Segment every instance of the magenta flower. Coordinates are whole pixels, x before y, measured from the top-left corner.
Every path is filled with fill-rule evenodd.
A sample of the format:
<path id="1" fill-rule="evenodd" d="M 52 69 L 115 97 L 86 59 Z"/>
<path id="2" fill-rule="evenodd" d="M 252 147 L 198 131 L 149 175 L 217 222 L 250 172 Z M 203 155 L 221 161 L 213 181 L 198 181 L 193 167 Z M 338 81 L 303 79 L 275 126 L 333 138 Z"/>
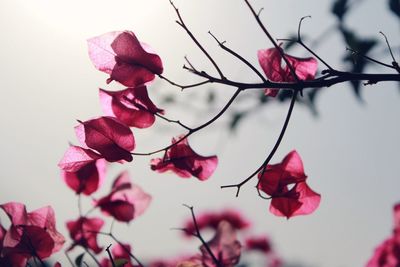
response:
<path id="1" fill-rule="evenodd" d="M 96 161 L 88 164 L 75 172 L 71 172 L 61 171 L 61 175 L 67 185 L 74 191 L 78 194 L 82 193 L 86 195 L 90 195 L 96 191 L 102 185 L 105 178 L 106 168 L 106 163 L 104 159 L 99 159 Z"/>
<path id="2" fill-rule="evenodd" d="M 258 57 L 259 63 L 268 79 L 274 82 L 295 82 L 296 80 L 291 73 L 290 69 L 286 64 L 283 68 L 281 63 L 285 63 L 278 49 L 274 48 L 267 49 L 258 51 Z M 294 69 L 297 76 L 300 80 L 314 80 L 318 66 L 318 63 L 316 59 L 311 57 L 309 58 L 299 58 L 286 54 L 285 53 L 285 58 L 287 59 Z M 271 89 L 267 88 L 265 91 L 265 95 L 270 96 L 276 96 L 279 90 L 277 89 Z"/>
<path id="3" fill-rule="evenodd" d="M 125 171 L 118 176 L 114 182 L 112 188 L 111 192 L 106 196 L 96 201 L 95 200 L 95 205 L 99 207 L 106 214 L 112 216 L 119 221 L 128 222 L 144 213 L 151 201 L 151 196 L 143 191 L 138 185 L 133 184 L 130 180 L 129 173 Z"/>
<path id="4" fill-rule="evenodd" d="M 90 195 L 97 190 L 104 180 L 106 168 L 106 163 L 104 159 L 102 159 L 100 155 L 89 149 L 82 148 L 77 146 L 70 146 L 59 163 L 58 165 L 61 169 L 61 176 L 67 185 L 78 194 L 83 193 L 86 195 Z"/>
<path id="5" fill-rule="evenodd" d="M 75 246 L 79 245 L 85 248 L 90 249 L 97 254 L 101 252 L 102 248 L 98 245 L 97 241 L 97 237 L 98 233 L 101 229 L 105 222 L 100 218 L 95 217 L 93 218 L 81 217 L 74 221 L 68 221 L 66 224 L 68 230 L 71 238 L 75 242 L 69 247 L 68 251 L 72 250 Z"/>
<path id="6" fill-rule="evenodd" d="M 272 198 L 270 209 L 272 213 L 278 216 L 284 216 L 288 218 L 298 215 L 304 215 L 312 213 L 319 205 L 321 196 L 309 188 L 305 181 L 307 177 L 304 173 L 303 163 L 299 155 L 296 151 L 292 151 L 285 157 L 281 163 L 272 165 L 268 165 L 264 173 L 261 171 L 258 176 L 259 180 L 258 188 Z"/>
<path id="7" fill-rule="evenodd" d="M 155 54 L 149 46 L 143 43 L 140 43 L 133 32 L 127 31 L 118 31 L 114 32 L 111 32 L 92 38 L 88 40 L 89 57 L 97 69 L 110 75 L 110 78 L 106 82 L 109 83 L 114 80 L 128 87 L 135 87 L 146 84 L 154 79 L 156 74 L 161 74 L 163 70 L 162 62 L 159 56 Z"/>
<path id="8" fill-rule="evenodd" d="M 113 162 L 123 160 L 128 161 L 132 161 L 132 156 L 130 152 L 135 148 L 135 140 L 132 132 L 129 127 L 112 117 L 100 117 L 98 118 L 82 122 L 77 126 L 75 128 L 76 135 L 81 144 L 95 150 L 109 162 Z"/>
<path id="9" fill-rule="evenodd" d="M 7 231 L 2 227 L 0 227 L 0 240 L 2 244 L 0 247 L 2 252 L 0 258 L 0 263 L 6 263 L 10 266 L 25 266 L 24 263 L 32 257 L 36 257 L 43 259 L 48 257 L 61 249 L 65 241 L 64 237 L 56 230 L 55 221 L 55 217 L 53 209 L 49 206 L 44 207 L 28 213 L 24 205 L 15 201 L 0 205 L 11 221 L 11 226 Z"/>
<path id="10" fill-rule="evenodd" d="M 246 248 L 247 250 L 258 251 L 262 253 L 267 254 L 271 252 L 272 250 L 270 240 L 265 236 L 254 236 L 246 239 L 245 244 L 246 244 Z"/>
<path id="11" fill-rule="evenodd" d="M 172 171 L 182 178 L 189 178 L 193 176 L 197 178 L 202 181 L 206 180 L 212 175 L 216 168 L 218 163 L 218 159 L 217 156 L 212 156 L 206 157 L 199 155 L 195 152 L 191 148 L 188 143 L 187 138 L 177 144 L 173 145 L 170 149 L 167 150 L 163 158 L 157 158 L 151 160 L 151 169 L 161 173 L 168 171 Z M 179 137 L 171 139 L 173 144 L 182 138 L 180 135 Z"/>
<path id="12" fill-rule="evenodd" d="M 141 86 L 134 88 L 130 88 L 120 91 L 113 92 L 100 89 L 99 92 L 101 105 L 105 115 L 115 117 L 127 126 L 141 128 L 146 128 L 152 126 L 155 120 L 155 113 L 163 113 L 163 110 L 156 107 L 150 99 L 145 86 Z"/>
<path id="13" fill-rule="evenodd" d="M 204 212 L 196 216 L 196 219 L 199 230 L 209 228 L 217 231 L 218 226 L 221 221 L 225 221 L 229 222 L 231 226 L 237 230 L 245 229 L 249 227 L 251 223 L 239 212 L 235 210 L 227 209 L 220 212 Z M 185 224 L 184 229 L 187 229 L 183 233 L 189 236 L 195 232 L 195 226 L 191 217 Z"/>

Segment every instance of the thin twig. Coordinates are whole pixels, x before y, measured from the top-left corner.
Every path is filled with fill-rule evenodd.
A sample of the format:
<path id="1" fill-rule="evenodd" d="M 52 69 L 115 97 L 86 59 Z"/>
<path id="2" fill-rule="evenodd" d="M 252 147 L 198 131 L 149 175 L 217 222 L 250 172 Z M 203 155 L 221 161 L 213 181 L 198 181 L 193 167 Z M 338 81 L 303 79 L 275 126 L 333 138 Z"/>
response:
<path id="1" fill-rule="evenodd" d="M 395 67 L 391 65 L 385 63 L 372 58 L 366 55 L 362 54 L 355 50 L 351 48 L 347 47 L 346 46 L 346 50 L 351 52 L 352 53 L 362 57 L 370 61 L 383 66 L 390 68 L 395 69 Z"/>
<path id="2" fill-rule="evenodd" d="M 294 68 L 287 58 L 286 57 L 283 51 L 266 28 L 262 22 L 252 6 L 249 2 L 248 0 L 244 0 L 247 5 L 255 18 L 260 27 L 274 46 L 277 49 L 281 56 L 284 60 L 286 64 L 289 68 L 292 75 L 295 79 L 297 81 L 299 81 L 299 79 L 296 73 Z"/>
<path id="3" fill-rule="evenodd" d="M 291 116 L 296 100 L 298 93 L 298 91 L 294 91 L 291 100 L 287 115 L 285 121 L 278 137 L 273 148 L 265 160 L 260 167 L 245 179 L 241 182 L 237 184 L 234 184 L 221 186 L 222 189 L 225 188 L 237 187 L 236 197 L 238 197 L 241 187 L 249 181 L 255 176 L 262 170 L 265 169 L 268 164 L 276 152 L 282 140 L 288 126 Z"/>
<path id="4" fill-rule="evenodd" d="M 172 147 L 178 144 L 194 133 L 210 125 L 211 124 L 224 114 L 225 112 L 234 101 L 242 90 L 241 88 L 238 88 L 233 95 L 226 104 L 220 111 L 218 114 L 217 114 L 212 118 L 198 127 L 192 128 L 184 135 L 175 142 L 161 149 L 156 150 L 151 152 L 143 153 L 144 152 L 139 152 L 131 153 L 132 155 L 143 156 L 147 156 L 155 154 L 164 151 L 166 151 Z"/>
<path id="5" fill-rule="evenodd" d="M 71 265 L 72 267 L 76 267 L 75 266 L 72 260 L 68 254 L 67 250 L 66 252 L 65 250 L 64 253 L 67 259 Z"/>
<path id="6" fill-rule="evenodd" d="M 400 73 L 400 67 L 394 56 L 392 52 L 392 50 L 387 37 L 381 30 L 380 32 L 384 37 L 389 50 L 391 56 L 393 61 L 392 60 L 392 65 L 396 70 L 396 71 Z"/>
<path id="7" fill-rule="evenodd" d="M 223 266 L 214 254 L 209 246 L 202 236 L 199 229 L 195 215 L 193 206 L 188 206 L 190 205 L 183 204 L 183 206 L 187 207 L 191 212 L 192 218 L 195 228 L 196 233 L 194 235 L 199 239 L 206 250 L 208 254 L 209 254 L 216 266 L 220 267 L 224 267 Z"/>
<path id="8" fill-rule="evenodd" d="M 178 25 L 179 25 L 186 31 L 189 36 L 198 47 L 204 54 L 209 60 L 215 68 L 221 78 L 222 79 L 226 78 L 225 77 L 215 61 L 210 55 L 204 48 L 196 38 L 193 34 L 188 28 L 184 22 L 178 9 L 171 0 L 170 1 L 171 6 L 174 8 L 174 9 L 178 17 L 179 21 L 177 21 Z"/>
<path id="9" fill-rule="evenodd" d="M 299 44 L 310 53 L 325 65 L 328 69 L 333 70 L 333 68 L 324 60 L 312 50 L 302 41 L 301 34 L 301 29 L 302 21 L 306 18 L 311 18 L 311 16 L 305 16 L 300 19 L 298 27 L 297 39 L 297 43 Z"/>
<path id="10" fill-rule="evenodd" d="M 208 33 L 212 36 L 222 49 L 226 51 L 231 54 L 237 58 L 241 61 L 256 73 L 260 78 L 263 82 L 267 82 L 267 81 L 263 75 L 248 61 L 237 53 L 225 45 L 225 41 L 222 42 L 220 41 L 209 31 Z"/>
<path id="11" fill-rule="evenodd" d="M 173 80 L 171 80 L 160 74 L 161 75 L 158 75 L 160 78 L 166 81 L 170 84 L 177 87 L 181 88 L 181 90 L 184 90 L 190 88 L 195 87 L 209 83 L 210 81 L 207 80 L 200 82 L 188 85 L 182 85 L 172 81 Z"/>

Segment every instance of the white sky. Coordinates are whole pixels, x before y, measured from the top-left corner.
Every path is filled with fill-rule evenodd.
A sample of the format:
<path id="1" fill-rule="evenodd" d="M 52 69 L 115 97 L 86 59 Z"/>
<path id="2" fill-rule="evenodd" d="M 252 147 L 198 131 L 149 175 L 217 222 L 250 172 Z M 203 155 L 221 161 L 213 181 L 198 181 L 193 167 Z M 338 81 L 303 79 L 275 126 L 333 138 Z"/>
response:
<path id="1" fill-rule="evenodd" d="M 314 215 L 287 220 L 275 217 L 268 212 L 269 203 L 257 197 L 252 182 L 243 189 L 239 198 L 234 198 L 234 190 L 221 191 L 218 186 L 241 181 L 261 163 L 277 137 L 287 109 L 287 105 L 271 105 L 245 121 L 236 135 L 230 136 L 217 125 L 195 135 L 190 140 L 196 150 L 205 155 L 218 153 L 220 161 L 219 169 L 210 180 L 203 183 L 193 180 L 183 180 L 173 175 L 162 175 L 151 172 L 148 166 L 150 158 L 137 158 L 132 164 L 112 166 L 105 186 L 96 196 L 101 196 L 108 191 L 115 174 L 126 168 L 131 171 L 133 179 L 155 197 L 152 206 L 144 215 L 128 227 L 124 225 L 115 229 L 122 240 L 132 242 L 136 254 L 144 259 L 156 256 L 169 256 L 187 252 L 195 252 L 198 244 L 194 242 L 188 247 L 171 228 L 180 226 L 181 221 L 189 215 L 182 203 L 194 205 L 198 211 L 209 209 L 217 210 L 225 206 L 238 208 L 254 221 L 253 233 L 267 233 L 272 237 L 278 253 L 289 262 L 298 262 L 308 266 L 334 267 L 363 266 L 372 254 L 372 249 L 391 233 L 391 206 L 400 199 L 398 170 L 400 95 L 396 83 L 383 83 L 363 89 L 365 104 L 360 104 L 353 96 L 348 85 L 340 85 L 329 88 L 320 94 L 317 104 L 320 115 L 316 120 L 306 108 L 296 107 L 286 137 L 272 162 L 279 162 L 293 147 L 301 154 L 311 187 L 322 195 L 321 205 Z M 174 22 L 176 16 L 166 0 L 136 1 L 123 0 L 119 1 L 1 0 L 0 5 L 0 74 L 1 79 L 0 116 L 1 127 L 0 144 L 0 202 L 19 201 L 27 204 L 29 211 L 51 203 L 55 210 L 60 230 L 65 234 L 64 221 L 78 217 L 75 196 L 60 179 L 57 164 L 67 147 L 67 141 L 77 142 L 72 131 L 77 119 L 84 120 L 101 114 L 96 89 L 105 86 L 106 75 L 95 70 L 87 56 L 86 39 L 113 30 L 133 30 L 142 41 L 151 45 L 164 60 L 165 75 L 177 81 L 190 83 L 195 78 L 181 69 L 184 55 L 188 55 L 198 68 L 212 69 L 207 61 Z M 270 46 L 241 0 L 202 1 L 175 1 L 188 24 L 233 79 L 248 81 L 256 79 L 253 74 L 219 49 L 207 34 L 208 29 L 257 66 L 256 50 Z M 286 37 L 288 33 L 296 30 L 299 17 L 312 14 L 312 19 L 304 22 L 303 33 L 315 37 L 335 21 L 328 12 L 331 1 L 310 0 L 306 1 L 281 0 L 277 1 L 253 1 L 256 7 L 265 7 L 262 17 L 275 37 Z M 378 31 L 383 30 L 394 44 L 399 44 L 398 29 L 399 21 L 387 11 L 383 1 L 364 0 L 350 18 L 349 24 L 367 36 L 380 37 Z M 152 150 L 170 142 L 170 138 L 182 131 L 160 122 L 155 128 L 148 130 L 133 130 L 138 142 L 138 150 Z M 332 35 L 318 47 L 318 52 L 334 66 L 340 66 L 340 58 L 345 48 L 339 36 Z M 168 115 L 197 125 L 213 115 L 194 99 L 190 105 L 200 109 L 202 115 L 194 114 L 186 106 L 167 110 Z M 157 95 L 180 91 L 164 83 L 157 83 L 148 92 L 157 101 Z M 233 93 L 232 88 L 215 87 L 220 96 L 219 105 Z M 374 55 L 387 62 L 391 61 L 378 50 Z M 182 93 L 186 102 L 193 90 Z M 305 55 L 299 48 L 298 55 Z"/>

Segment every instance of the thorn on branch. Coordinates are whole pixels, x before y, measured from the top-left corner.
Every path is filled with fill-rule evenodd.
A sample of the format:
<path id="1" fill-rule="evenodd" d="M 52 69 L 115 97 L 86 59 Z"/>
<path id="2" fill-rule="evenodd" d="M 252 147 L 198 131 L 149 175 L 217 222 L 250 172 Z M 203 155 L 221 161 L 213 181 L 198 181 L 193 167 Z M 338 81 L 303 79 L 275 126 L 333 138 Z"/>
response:
<path id="1" fill-rule="evenodd" d="M 264 9 L 264 7 L 260 8 L 260 9 L 257 14 L 257 17 L 260 17 L 260 15 Z"/>
<path id="2" fill-rule="evenodd" d="M 387 37 L 381 30 L 379 33 L 382 34 L 385 39 L 386 43 L 388 48 L 393 61 L 392 60 L 392 65 L 397 72 L 400 73 L 400 69 L 399 65 L 394 56 L 390 45 Z"/>
<path id="3" fill-rule="evenodd" d="M 301 35 L 301 27 L 303 20 L 307 18 L 311 18 L 311 16 L 309 15 L 307 16 L 303 16 L 300 20 L 298 26 L 298 41 L 301 42 L 302 42 Z"/>
<path id="4" fill-rule="evenodd" d="M 346 51 L 350 51 L 353 55 L 356 55 L 364 58 L 370 61 L 383 66 L 390 68 L 395 69 L 395 67 L 391 65 L 385 63 L 372 58 L 368 56 L 364 55 L 357 51 L 351 48 L 347 47 L 346 46 Z"/>

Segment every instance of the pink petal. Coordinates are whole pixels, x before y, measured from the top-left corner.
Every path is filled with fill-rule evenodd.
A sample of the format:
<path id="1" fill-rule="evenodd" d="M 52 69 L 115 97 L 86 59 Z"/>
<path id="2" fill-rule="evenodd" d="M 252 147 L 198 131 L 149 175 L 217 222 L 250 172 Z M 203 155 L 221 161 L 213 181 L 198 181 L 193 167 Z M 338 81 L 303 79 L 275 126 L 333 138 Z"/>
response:
<path id="1" fill-rule="evenodd" d="M 81 123 L 75 127 L 76 134 L 81 144 L 85 145 L 97 151 L 108 161 L 113 162 L 123 160 L 128 161 L 132 161 L 132 156 L 130 153 L 135 147 L 135 140 L 132 131 L 125 125 L 114 118 L 110 117 L 100 117 L 95 119 L 89 120 Z"/>
<path id="2" fill-rule="evenodd" d="M 54 210 L 51 206 L 47 206 L 40 208 L 29 213 L 28 214 L 28 219 L 31 225 L 37 226 L 41 228 L 45 229 L 52 239 L 54 243 L 54 247 L 52 253 L 59 251 L 62 247 L 65 241 L 64 237 L 56 230 L 56 222 Z"/>
<path id="3" fill-rule="evenodd" d="M 181 177 L 186 178 L 193 176 L 197 177 L 198 179 L 202 181 L 206 180 L 212 175 L 216 168 L 218 163 L 218 159 L 217 156 L 212 156 L 206 157 L 199 155 L 192 150 L 188 143 L 187 138 L 184 140 L 173 146 L 168 150 L 162 159 L 152 159 L 151 164 L 151 169 L 157 171 L 161 173 L 170 170 L 177 174 Z M 181 135 L 180 137 L 172 139 L 172 143 L 175 143 L 183 137 Z"/>
<path id="4" fill-rule="evenodd" d="M 316 59 L 311 57 L 307 58 L 300 58 L 291 56 L 286 54 L 286 57 L 293 67 L 297 76 L 300 80 L 313 80 L 315 77 L 317 71 L 318 65 L 318 63 Z M 288 76 L 290 72 L 290 70 L 288 66 L 286 66 L 286 72 Z"/>
<path id="5" fill-rule="evenodd" d="M 93 162 L 101 157 L 100 155 L 89 149 L 87 149 L 77 146 L 70 146 L 58 164 L 59 167 L 63 170 L 69 172 L 75 172 L 77 171 L 86 165 Z"/>
<path id="6" fill-rule="evenodd" d="M 274 82 L 292 82 L 296 81 L 289 67 L 283 59 L 278 49 L 274 48 L 262 50 L 258 50 L 258 57 L 259 63 L 268 79 Z M 295 72 L 297 77 L 301 80 L 314 80 L 318 67 L 318 63 L 316 59 L 311 57 L 307 58 L 300 58 L 285 54 L 285 58 L 289 61 Z M 275 97 L 280 89 L 266 88 L 265 95 Z M 281 64 L 285 64 L 284 68 Z"/>
<path id="7" fill-rule="evenodd" d="M 101 105 L 104 113 L 108 116 L 113 116 L 117 118 L 126 125 L 131 127 L 144 128 L 150 127 L 155 122 L 155 113 L 162 113 L 163 111 L 155 106 L 149 98 L 145 85 L 140 87 L 130 88 L 120 91 L 113 92 L 100 89 L 99 92 Z"/>
<path id="8" fill-rule="evenodd" d="M 266 254 L 272 251 L 270 241 L 266 236 L 254 236 L 246 239 L 246 249 L 248 250 L 252 250 L 259 251 Z"/>
<path id="9" fill-rule="evenodd" d="M 288 192 L 287 196 L 273 198 L 270 207 L 270 211 L 277 216 L 284 216 L 288 218 L 299 215 L 305 215 L 310 214 L 315 211 L 318 207 L 320 203 L 321 196 L 317 193 L 312 190 L 305 182 L 300 182 L 293 188 Z"/>
<path id="10" fill-rule="evenodd" d="M 288 185 L 305 181 L 307 177 L 304 172 L 303 164 L 299 154 L 294 150 L 287 154 L 281 163 L 270 165 L 268 165 L 266 171 L 261 170 L 258 175 L 259 181 L 259 189 L 261 190 L 270 196 L 277 196 L 282 194 L 282 189 Z"/>
<path id="11" fill-rule="evenodd" d="M 151 201 L 151 196 L 143 191 L 139 186 L 132 183 L 128 172 L 122 172 L 116 179 L 113 184 L 112 191 L 106 196 L 102 198 L 95 202 L 96 205 L 100 207 L 103 212 L 107 215 L 113 216 L 117 220 L 121 221 L 128 222 L 144 213 Z"/>
<path id="12" fill-rule="evenodd" d="M 145 67 L 147 69 L 153 73 L 157 74 L 161 74 L 163 72 L 163 68 L 161 60 L 159 56 L 155 54 L 146 52 L 143 48 L 141 43 L 138 40 L 133 32 L 129 31 L 125 31 L 120 34 L 116 37 L 111 45 L 112 48 L 119 58 L 125 62 Z M 147 44 L 146 47 L 150 47 Z"/>
<path id="13" fill-rule="evenodd" d="M 234 228 L 238 230 L 249 228 L 251 224 L 241 213 L 236 210 L 232 209 L 226 209 L 220 212 L 204 212 L 197 215 L 197 223 L 199 230 L 205 229 L 206 228 L 210 228 L 217 231 L 218 226 L 221 221 L 226 221 Z M 191 217 L 185 224 L 184 228 L 190 233 L 195 233 L 195 226 Z"/>
<path id="14" fill-rule="evenodd" d="M 104 159 L 100 159 L 87 165 L 75 172 L 70 172 L 62 171 L 61 174 L 62 177 L 68 186 L 78 194 L 82 193 L 86 195 L 90 195 L 96 191 L 103 183 L 105 178 L 106 168 L 106 163 Z"/>
<path id="15" fill-rule="evenodd" d="M 28 217 L 26 209 L 24 204 L 16 202 L 11 202 L 0 205 L 0 206 L 4 211 L 10 219 L 12 224 L 15 225 L 26 225 L 28 222 Z"/>
<path id="16" fill-rule="evenodd" d="M 97 254 L 101 252 L 102 248 L 98 246 L 97 239 L 97 232 L 101 230 L 102 226 L 104 225 L 104 221 L 100 218 L 95 217 L 93 218 L 81 217 L 74 221 L 68 221 L 66 225 L 69 232 L 71 238 L 74 242 L 68 250 L 73 249 L 76 245 L 80 245 L 93 251 Z"/>
<path id="17" fill-rule="evenodd" d="M 97 69 L 98 69 L 111 75 L 107 82 L 115 80 L 126 86 L 137 87 L 153 80 L 155 76 L 154 74 L 161 74 L 163 70 L 161 58 L 150 50 L 147 45 L 141 44 L 137 39 L 134 33 L 126 31 L 127 32 L 111 32 L 88 40 L 89 52 L 90 58 Z"/>
<path id="18" fill-rule="evenodd" d="M 116 54 L 111 47 L 111 44 L 115 39 L 121 32 L 115 32 L 111 32 L 104 34 L 100 36 L 94 37 L 87 40 L 88 46 L 89 56 L 92 62 L 98 70 L 105 72 L 109 74 L 111 73 L 116 63 L 115 58 Z"/>

